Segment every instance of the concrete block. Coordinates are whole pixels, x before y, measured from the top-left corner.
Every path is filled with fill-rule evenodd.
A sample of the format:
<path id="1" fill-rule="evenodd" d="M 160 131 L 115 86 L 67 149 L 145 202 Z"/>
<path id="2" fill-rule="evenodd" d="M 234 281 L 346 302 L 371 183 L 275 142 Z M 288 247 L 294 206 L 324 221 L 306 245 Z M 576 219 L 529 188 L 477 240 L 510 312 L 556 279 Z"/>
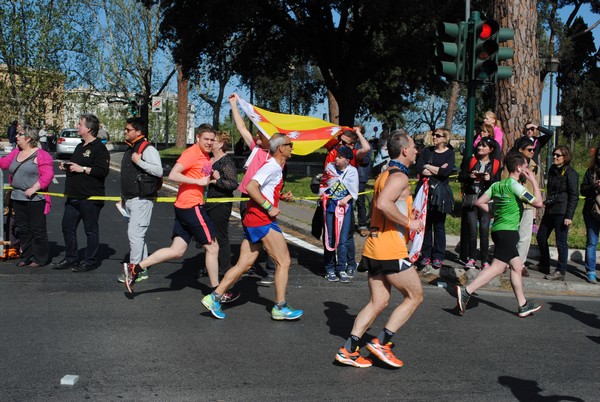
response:
<path id="1" fill-rule="evenodd" d="M 61 380 L 61 385 L 68 385 L 72 386 L 76 384 L 79 380 L 79 376 L 77 375 L 65 375 Z"/>

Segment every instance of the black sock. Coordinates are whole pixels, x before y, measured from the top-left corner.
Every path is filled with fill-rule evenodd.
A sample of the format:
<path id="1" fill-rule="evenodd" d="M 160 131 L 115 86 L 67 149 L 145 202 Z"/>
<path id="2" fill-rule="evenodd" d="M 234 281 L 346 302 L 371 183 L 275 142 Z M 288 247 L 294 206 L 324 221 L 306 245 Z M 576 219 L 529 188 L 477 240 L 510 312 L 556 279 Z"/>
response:
<path id="1" fill-rule="evenodd" d="M 355 335 L 351 335 L 346 341 L 343 347 L 351 353 L 353 353 L 360 348 L 360 339 L 359 337 Z"/>
<path id="2" fill-rule="evenodd" d="M 277 302 L 275 305 L 276 308 L 280 310 L 284 308 L 287 304 L 287 302 L 285 301 L 281 302 Z"/>
<path id="3" fill-rule="evenodd" d="M 520 306 L 522 307 L 526 306 L 528 302 L 527 303 L 527 299 L 524 304 Z"/>
<path id="4" fill-rule="evenodd" d="M 141 264 L 136 264 L 133 270 L 133 271 L 135 274 L 139 274 L 143 271 L 146 270 L 139 265 Z"/>
<path id="5" fill-rule="evenodd" d="M 381 345 L 385 345 L 390 342 L 391 339 L 395 333 L 391 331 L 386 328 L 384 328 L 380 333 L 378 337 L 378 339 Z"/>
<path id="6" fill-rule="evenodd" d="M 464 290 L 465 294 L 470 297 L 471 295 L 471 293 L 469 293 L 466 286 L 465 285 Z"/>

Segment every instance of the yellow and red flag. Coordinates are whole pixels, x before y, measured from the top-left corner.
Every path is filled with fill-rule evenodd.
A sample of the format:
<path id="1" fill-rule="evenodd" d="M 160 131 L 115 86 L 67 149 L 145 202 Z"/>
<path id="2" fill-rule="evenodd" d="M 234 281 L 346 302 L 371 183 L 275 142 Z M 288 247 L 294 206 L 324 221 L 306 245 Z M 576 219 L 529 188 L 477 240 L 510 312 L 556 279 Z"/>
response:
<path id="1" fill-rule="evenodd" d="M 323 146 L 333 138 L 346 130 L 351 130 L 351 128 L 341 126 L 313 117 L 304 116 L 271 112 L 257 107 L 245 101 L 238 96 L 238 103 L 246 115 L 263 134 L 269 139 L 273 133 L 280 133 L 288 135 L 293 141 L 294 144 L 293 153 L 297 155 L 306 155 L 311 153 Z"/>

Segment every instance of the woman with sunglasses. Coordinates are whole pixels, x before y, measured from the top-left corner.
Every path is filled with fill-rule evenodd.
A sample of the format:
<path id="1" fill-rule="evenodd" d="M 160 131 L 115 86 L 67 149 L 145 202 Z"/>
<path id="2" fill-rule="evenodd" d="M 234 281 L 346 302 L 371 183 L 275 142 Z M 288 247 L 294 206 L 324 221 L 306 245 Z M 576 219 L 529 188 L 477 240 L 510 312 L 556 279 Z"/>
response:
<path id="1" fill-rule="evenodd" d="M 554 134 L 553 130 L 539 126 L 535 125 L 530 121 L 528 121 L 523 129 L 523 137 L 533 138 L 534 142 L 535 152 L 534 150 L 533 158 L 537 164 L 539 162 L 539 154 L 542 148 L 552 139 Z M 536 136 L 535 133 L 536 130 L 540 132 L 543 135 Z"/>
<path id="2" fill-rule="evenodd" d="M 454 149 L 449 145 L 450 131 L 444 128 L 437 128 L 433 135 L 433 146 L 424 148 L 417 161 L 416 170 L 420 179 L 414 192 L 416 194 L 426 178 L 429 184 L 429 192 L 426 223 L 421 256 L 420 267 L 424 268 L 430 264 L 435 270 L 441 268 L 445 257 L 446 243 L 445 225 L 446 215 L 454 209 L 454 199 L 449 183 L 449 177 L 455 165 Z"/>
<path id="3" fill-rule="evenodd" d="M 54 177 L 53 160 L 49 153 L 38 148 L 38 131 L 28 126 L 24 126 L 16 135 L 16 148 L 6 156 L 0 159 L 0 168 L 9 170 L 9 181 L 13 188 L 11 195 L 15 216 L 15 226 L 22 250 L 21 259 L 17 267 L 39 267 L 47 264 L 49 259 L 48 237 L 46 227 L 46 215 L 50 209 L 49 197 L 39 194 L 38 191 L 46 191 Z"/>
<path id="4" fill-rule="evenodd" d="M 481 270 L 489 267 L 489 243 L 490 213 L 475 206 L 476 200 L 496 181 L 500 180 L 501 166 L 500 161 L 493 156 L 498 143 L 491 137 L 485 137 L 477 144 L 476 153 L 471 159 L 465 158 L 457 180 L 462 183 L 463 198 L 461 222 L 460 260 L 465 262 L 465 269 L 471 269 L 476 268 L 477 246 L 477 234 L 479 230 L 480 244 Z"/>
<path id="5" fill-rule="evenodd" d="M 553 163 L 549 169 L 546 189 L 545 210 L 541 221 L 538 227 L 537 240 L 540 251 L 540 271 L 546 273 L 545 279 L 557 281 L 564 281 L 567 268 L 568 248 L 568 230 L 573 218 L 578 201 L 579 174 L 570 165 L 572 157 L 571 151 L 567 146 L 559 145 L 553 150 Z M 550 260 L 548 238 L 553 230 L 555 231 L 558 254 L 558 262 L 556 270 L 550 274 Z"/>
<path id="6" fill-rule="evenodd" d="M 600 143 L 596 148 L 590 164 L 584 175 L 580 188 L 581 195 L 585 197 L 583 212 L 583 216 L 586 229 L 586 239 L 585 264 L 587 279 L 589 283 L 595 284 L 597 280 L 596 273 L 596 251 L 598 244 L 600 229 L 600 221 L 595 218 L 592 214 L 592 209 L 594 205 L 596 197 L 600 194 Z"/>

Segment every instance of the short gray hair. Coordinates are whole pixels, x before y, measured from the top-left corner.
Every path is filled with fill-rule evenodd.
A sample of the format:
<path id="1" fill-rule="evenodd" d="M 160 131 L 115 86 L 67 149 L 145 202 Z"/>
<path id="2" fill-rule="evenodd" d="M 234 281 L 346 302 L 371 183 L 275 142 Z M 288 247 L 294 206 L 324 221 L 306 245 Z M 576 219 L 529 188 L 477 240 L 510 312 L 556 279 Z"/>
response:
<path id="1" fill-rule="evenodd" d="M 285 134 L 279 133 L 274 133 L 269 140 L 269 149 L 271 154 L 275 154 L 276 150 L 277 151 L 278 147 L 284 144 L 287 137 Z"/>
<path id="2" fill-rule="evenodd" d="M 23 128 L 23 135 L 29 138 L 30 140 L 29 142 L 32 147 L 37 147 L 39 139 L 39 131 L 28 125 L 24 125 Z"/>

